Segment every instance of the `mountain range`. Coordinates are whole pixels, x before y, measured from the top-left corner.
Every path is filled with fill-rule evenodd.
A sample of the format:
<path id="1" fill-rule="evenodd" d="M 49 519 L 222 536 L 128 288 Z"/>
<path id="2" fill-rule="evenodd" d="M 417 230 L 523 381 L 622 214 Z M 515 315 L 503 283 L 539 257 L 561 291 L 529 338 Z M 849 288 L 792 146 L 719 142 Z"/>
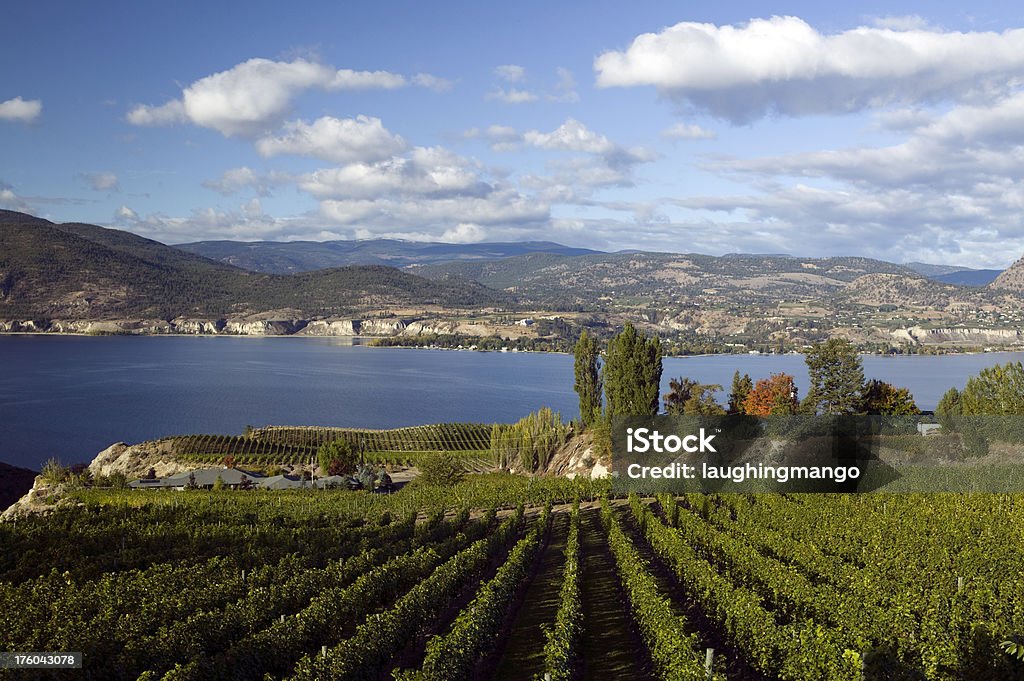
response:
<path id="1" fill-rule="evenodd" d="M 599 253 L 589 249 L 568 247 L 552 242 L 541 241 L 480 243 L 470 244 L 428 243 L 388 239 L 313 242 L 309 241 L 274 242 L 203 241 L 175 245 L 180 249 L 214 260 L 252 271 L 279 274 L 288 274 L 353 265 L 383 265 L 401 268 L 410 265 L 424 265 L 469 260 L 495 260 L 532 253 L 542 252 L 566 256 L 573 256 Z"/>
<path id="2" fill-rule="evenodd" d="M 291 275 L 276 275 L 250 272 L 123 231 L 76 223 L 58 224 L 11 211 L 0 211 L 0 319 L 104 319 L 134 317 L 170 319 L 176 317 L 216 318 L 285 310 L 296 316 L 350 315 L 365 310 L 409 306 L 476 307 L 507 303 L 508 296 L 474 282 L 429 280 L 391 267 L 375 266 L 349 266 Z"/>
<path id="3" fill-rule="evenodd" d="M 59 224 L 17 212 L 0 211 L 0 328 L 5 320 L 164 320 L 164 327 L 148 325 L 142 332 L 182 332 L 191 320 L 353 320 L 386 317 L 406 320 L 378 332 L 399 332 L 411 318 L 426 320 L 421 328 L 452 328 L 466 322 L 470 334 L 502 333 L 499 328 L 514 311 L 580 315 L 603 325 L 633 318 L 658 330 L 773 338 L 781 334 L 808 338 L 831 329 L 877 329 L 874 339 L 916 325 L 1015 328 L 1024 318 L 1024 258 L 985 286 L 963 286 L 964 277 L 979 281 L 992 272 L 921 264 L 900 265 L 861 257 L 804 258 L 788 255 L 709 255 L 637 252 L 603 253 L 545 242 L 457 245 L 378 240 L 321 244 L 203 242 L 176 248 L 128 232 L 79 223 Z M 362 264 L 301 271 L 328 256 Z M 296 270 L 290 274 L 253 271 L 237 266 L 244 261 L 248 266 Z M 84 330 L 79 326 L 48 324 L 50 330 Z M 295 333 L 306 325 L 294 323 L 280 332 Z M 23 323 L 5 328 L 23 330 L 34 328 Z M 354 333 L 354 324 L 337 332 Z M 941 281 L 958 276 L 955 284 Z"/>

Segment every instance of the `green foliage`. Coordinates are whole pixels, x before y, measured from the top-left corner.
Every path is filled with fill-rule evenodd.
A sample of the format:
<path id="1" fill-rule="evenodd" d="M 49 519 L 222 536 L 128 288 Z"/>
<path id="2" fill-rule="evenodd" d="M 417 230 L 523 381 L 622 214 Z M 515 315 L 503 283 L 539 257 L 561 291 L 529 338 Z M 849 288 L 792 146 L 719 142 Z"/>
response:
<path id="1" fill-rule="evenodd" d="M 358 462 L 358 458 L 351 444 L 346 439 L 338 439 L 319 446 L 317 453 L 317 460 L 321 469 L 329 475 L 346 475 L 354 472 Z"/>
<path id="2" fill-rule="evenodd" d="M 680 415 L 684 413 L 684 408 L 686 404 L 690 399 L 694 390 L 699 384 L 695 381 L 687 377 L 671 378 L 669 384 L 670 391 L 662 396 L 666 413 L 672 415 Z"/>
<path id="3" fill-rule="evenodd" d="M 579 406 L 581 422 L 590 427 L 600 417 L 602 402 L 602 381 L 599 365 L 599 351 L 597 341 L 584 330 L 574 348 L 575 390 L 579 397 Z"/>
<path id="4" fill-rule="evenodd" d="M 556 452 L 567 439 L 569 431 L 567 426 L 562 422 L 560 414 L 545 407 L 511 425 L 495 425 L 492 430 L 491 449 L 501 468 L 519 468 L 527 472 L 532 472 L 545 469 Z"/>
<path id="5" fill-rule="evenodd" d="M 659 391 L 662 372 L 661 343 L 657 337 L 649 339 L 627 322 L 622 332 L 613 337 L 609 342 L 603 370 L 607 413 L 612 416 L 640 415 L 657 415 L 659 406 Z"/>
<path id="6" fill-rule="evenodd" d="M 727 413 L 732 415 L 744 413 L 743 406 L 749 394 L 753 389 L 753 383 L 749 374 L 745 374 L 741 377 L 739 371 L 736 370 L 733 377 L 729 395 Z"/>
<path id="7" fill-rule="evenodd" d="M 474 667 L 493 641 L 505 620 L 513 599 L 536 556 L 546 523 L 542 522 L 516 544 L 493 578 L 481 586 L 472 602 L 461 611 L 446 634 L 432 638 L 427 644 L 425 657 L 421 670 L 424 681 L 468 681 L 473 678 Z"/>
<path id="8" fill-rule="evenodd" d="M 64 466 L 56 458 L 50 458 L 43 466 L 40 474 L 44 481 L 49 485 L 54 485 L 69 482 L 71 475 L 70 470 Z"/>
<path id="9" fill-rule="evenodd" d="M 725 415 L 726 411 L 722 406 L 717 403 L 715 394 L 723 388 L 718 384 L 700 384 L 693 388 L 690 398 L 684 403 L 683 410 L 683 414 L 690 416 L 718 416 Z"/>
<path id="10" fill-rule="evenodd" d="M 889 383 L 873 379 L 866 383 L 862 390 L 862 401 L 860 412 L 873 415 L 898 416 L 913 416 L 921 414 L 912 395 L 907 388 L 897 388 Z"/>
<path id="11" fill-rule="evenodd" d="M 465 467 L 462 460 L 454 454 L 447 452 L 440 452 L 429 457 L 419 464 L 420 475 L 418 479 L 424 484 L 438 486 L 450 486 L 458 484 L 465 475 Z"/>
<path id="12" fill-rule="evenodd" d="M 559 595 L 559 603 L 553 628 L 545 628 L 544 664 L 545 678 L 549 681 L 571 681 L 580 655 L 579 645 L 584 629 L 584 616 L 582 604 L 582 580 L 580 556 L 580 538 L 579 504 L 577 500 L 574 504 L 570 517 L 570 527 L 564 554 L 565 561 L 562 584 Z"/>
<path id="13" fill-rule="evenodd" d="M 958 417 L 962 415 L 961 395 L 959 390 L 954 387 L 945 392 L 937 406 L 935 412 L 936 419 L 945 431 L 950 432 L 956 432 L 958 429 Z"/>
<path id="14" fill-rule="evenodd" d="M 221 491 L 225 489 L 225 484 L 222 478 L 218 474 L 218 476 L 213 485 L 212 488 L 213 491 Z"/>
<path id="15" fill-rule="evenodd" d="M 808 413 L 822 413 L 828 415 L 845 415 L 859 413 L 861 406 L 861 395 L 864 383 L 864 378 L 862 362 L 852 343 L 846 339 L 833 338 L 817 344 L 807 351 L 805 358 L 810 378 L 810 389 L 802 405 Z"/>
<path id="16" fill-rule="evenodd" d="M 651 575 L 631 540 L 624 533 L 606 500 L 602 500 L 602 519 L 608 534 L 608 542 L 615 560 L 617 569 L 636 621 L 658 673 L 658 678 L 672 680 L 723 679 L 718 675 L 706 675 L 700 653 L 700 646 L 696 635 L 687 633 L 688 624 L 684 618 L 673 611 L 672 600 L 661 593 L 655 578 Z M 631 497 L 632 504 L 640 504 L 636 497 Z"/>

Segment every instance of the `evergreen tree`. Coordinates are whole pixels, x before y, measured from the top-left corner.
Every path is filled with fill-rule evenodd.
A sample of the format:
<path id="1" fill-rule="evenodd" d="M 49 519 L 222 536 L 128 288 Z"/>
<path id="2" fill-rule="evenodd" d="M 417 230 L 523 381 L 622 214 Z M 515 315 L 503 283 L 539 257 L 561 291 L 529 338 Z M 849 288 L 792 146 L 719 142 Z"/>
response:
<path id="1" fill-rule="evenodd" d="M 604 385 L 607 412 L 610 416 L 631 415 L 657 415 L 659 405 L 659 390 L 662 371 L 661 342 L 657 337 L 649 339 L 627 322 L 622 332 L 613 337 L 609 342 L 604 365 Z"/>
<path id="2" fill-rule="evenodd" d="M 950 432 L 956 432 L 958 429 L 958 417 L 962 415 L 961 392 L 954 387 L 948 390 L 941 398 L 936 408 L 935 413 L 936 419 L 945 431 Z"/>
<path id="3" fill-rule="evenodd" d="M 695 381 L 687 377 L 671 378 L 669 383 L 670 391 L 663 395 L 664 406 L 666 414 L 675 415 L 679 415 L 684 413 L 684 407 L 694 394 L 694 390 L 699 384 Z"/>
<path id="4" fill-rule="evenodd" d="M 753 383 L 748 373 L 741 377 L 738 369 L 734 374 L 730 391 L 727 414 L 739 414 L 744 413 L 743 406 L 748 396 L 753 388 Z"/>
<path id="5" fill-rule="evenodd" d="M 828 415 L 846 415 L 858 413 L 861 408 L 861 397 L 864 385 L 864 378 L 862 362 L 852 343 L 846 339 L 832 338 L 827 341 L 815 344 L 806 354 L 805 359 L 810 379 L 810 389 L 803 403 L 804 409 L 809 413 L 822 413 Z"/>
<path id="6" fill-rule="evenodd" d="M 602 384 L 599 365 L 599 352 L 597 340 L 589 336 L 585 328 L 574 348 L 575 366 L 575 383 L 574 388 L 579 397 L 580 418 L 585 425 L 590 426 L 601 416 L 602 396 Z"/>

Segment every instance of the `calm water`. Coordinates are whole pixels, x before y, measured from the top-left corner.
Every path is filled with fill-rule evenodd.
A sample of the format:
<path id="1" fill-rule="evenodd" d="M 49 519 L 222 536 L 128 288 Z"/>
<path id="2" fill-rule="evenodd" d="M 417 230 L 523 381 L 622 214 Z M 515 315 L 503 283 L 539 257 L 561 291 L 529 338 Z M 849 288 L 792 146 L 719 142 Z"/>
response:
<path id="1" fill-rule="evenodd" d="M 372 348 L 334 339 L 187 337 L 108 337 L 0 336 L 0 461 L 35 468 L 52 455 L 67 463 L 86 461 L 115 441 L 135 442 L 180 433 L 241 433 L 247 425 L 283 424 L 392 427 L 444 421 L 510 422 L 543 405 L 559 410 L 566 419 L 577 416 L 571 355 L 485 353 Z M 934 357 L 865 358 L 865 375 L 910 388 L 922 409 L 932 409 L 948 387 L 962 387 L 969 376 L 988 365 L 1024 359 L 1024 353 L 995 353 L 982 355 Z M 701 382 L 728 385 L 736 368 L 756 379 L 781 370 L 796 376 L 801 396 L 806 392 L 807 378 L 802 356 L 738 356 L 666 359 L 663 392 L 670 377 L 686 375 Z"/>

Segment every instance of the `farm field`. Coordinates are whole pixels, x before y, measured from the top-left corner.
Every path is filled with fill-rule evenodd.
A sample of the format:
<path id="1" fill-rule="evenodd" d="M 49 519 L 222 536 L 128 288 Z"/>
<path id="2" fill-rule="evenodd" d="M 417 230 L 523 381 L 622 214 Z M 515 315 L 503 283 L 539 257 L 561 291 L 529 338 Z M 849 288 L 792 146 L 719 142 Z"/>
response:
<path id="1" fill-rule="evenodd" d="M 179 460 L 201 464 L 220 464 L 224 457 L 231 456 L 237 465 L 288 465 L 308 463 L 316 460 L 319 446 L 338 440 L 344 440 L 368 463 L 414 465 L 441 451 L 455 455 L 474 471 L 492 467 L 491 424 L 445 423 L 384 430 L 298 426 L 274 426 L 252 429 L 244 435 L 182 435 L 163 439 L 171 445 Z"/>
<path id="2" fill-rule="evenodd" d="M 1009 495 L 702 495 L 608 498 L 607 483 L 475 474 L 447 489 L 415 483 L 392 495 L 337 491 L 295 492 L 77 492 L 78 505 L 0 526 L 0 650 L 82 651 L 85 662 L 81 672 L 0 671 L 0 679 L 338 679 L 608 679 L 1023 679 L 1024 665 L 1002 647 L 1024 634 L 1024 497 Z"/>

